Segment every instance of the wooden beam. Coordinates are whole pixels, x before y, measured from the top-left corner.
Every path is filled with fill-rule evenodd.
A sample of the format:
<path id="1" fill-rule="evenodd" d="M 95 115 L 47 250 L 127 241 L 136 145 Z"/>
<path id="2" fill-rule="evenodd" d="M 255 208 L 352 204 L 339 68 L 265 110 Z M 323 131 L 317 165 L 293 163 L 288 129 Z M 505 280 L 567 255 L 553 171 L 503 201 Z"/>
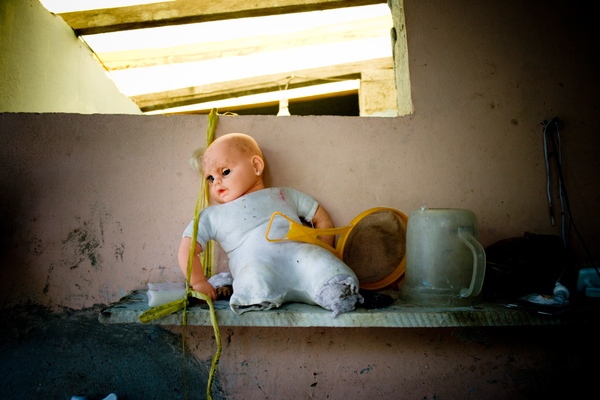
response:
<path id="1" fill-rule="evenodd" d="M 166 48 L 148 49 L 127 51 L 96 53 L 106 69 L 111 70 L 146 67 L 169 64 L 201 61 L 205 60 L 247 55 L 260 52 L 265 52 L 321 44 L 364 39 L 382 36 L 389 37 L 391 29 L 393 25 L 390 17 L 376 17 L 371 19 L 316 28 L 294 33 L 279 35 L 244 38 L 230 41 L 218 41 Z M 392 44 L 390 39 L 390 48 Z"/>
<path id="2" fill-rule="evenodd" d="M 214 92 L 204 95 L 200 94 L 158 99 L 154 105 L 149 105 L 141 106 L 140 109 L 144 112 L 169 109 L 172 108 L 204 103 L 235 98 L 240 97 L 274 92 L 280 89 L 278 86 L 268 85 L 259 85 L 249 82 L 247 86 L 238 86 L 235 91 L 226 91 Z M 293 89 L 322 84 L 331 83 L 332 79 L 341 81 L 345 80 L 360 79 L 360 73 L 356 73 L 334 77 L 328 79 L 298 80 L 298 82 L 287 85 L 287 89 Z M 166 100 L 166 102 L 160 102 L 160 100 Z M 245 83 L 241 82 L 238 84 L 242 85 Z"/>
<path id="3" fill-rule="evenodd" d="M 203 102 L 199 103 L 195 102 L 190 105 L 194 106 L 189 110 L 185 109 L 169 108 L 163 109 L 163 115 L 180 114 L 193 114 L 204 113 L 208 114 L 213 107 L 207 102 Z M 224 106 L 218 107 L 219 112 L 225 112 L 229 111 L 234 112 L 239 110 L 269 106 L 273 106 L 279 103 L 279 99 L 268 100 L 268 101 L 252 103 L 246 103 L 238 105 Z M 290 102 L 301 102 L 319 100 L 354 94 L 358 96 L 358 89 L 351 89 L 340 92 L 318 94 L 307 97 L 303 97 L 298 99 L 290 100 Z M 323 83 L 325 82 L 306 82 L 296 87 L 304 87 Z M 353 75 L 348 79 L 359 79 L 360 77 L 358 73 L 357 75 Z"/>
<path id="4" fill-rule="evenodd" d="M 277 74 L 212 84 L 169 91 L 130 97 L 144 112 L 164 109 L 255 94 L 277 91 L 281 89 L 289 82 L 288 88 L 292 88 L 318 84 L 329 83 L 335 81 L 351 79 L 359 79 L 361 71 L 369 69 L 378 69 L 393 68 L 393 61 L 391 57 L 333 66 L 323 68 L 293 71 Z"/>
<path id="5" fill-rule="evenodd" d="M 387 3 L 386 0 L 257 0 L 253 1 L 241 0 L 178 0 L 134 6 L 65 13 L 58 14 L 75 30 L 77 35 L 85 35 L 146 28 L 221 20 L 282 14 L 332 9 L 346 7 Z"/>

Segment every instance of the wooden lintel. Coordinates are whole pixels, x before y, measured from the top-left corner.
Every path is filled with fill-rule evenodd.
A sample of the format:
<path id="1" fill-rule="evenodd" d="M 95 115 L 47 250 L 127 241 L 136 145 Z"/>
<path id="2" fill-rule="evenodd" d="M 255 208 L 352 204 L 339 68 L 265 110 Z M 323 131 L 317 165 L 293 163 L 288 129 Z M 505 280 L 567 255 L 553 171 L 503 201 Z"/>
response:
<path id="1" fill-rule="evenodd" d="M 218 38 L 211 42 L 206 42 L 190 45 L 172 47 L 121 51 L 115 52 L 98 52 L 97 54 L 106 69 L 113 70 L 148 67 L 158 65 L 193 62 L 230 57 L 244 56 L 261 52 L 267 52 L 300 47 L 374 38 L 383 36 L 388 37 L 392 24 L 391 17 L 377 17 L 355 22 L 336 24 L 329 26 L 310 29 L 303 31 L 286 34 L 245 38 L 218 42 Z M 390 49 L 392 44 L 390 40 Z"/>
<path id="2" fill-rule="evenodd" d="M 165 98 L 163 103 L 145 106 L 139 102 L 140 109 L 145 112 L 160 110 L 215 101 L 271 92 L 279 90 L 276 86 L 271 85 L 269 86 L 237 87 L 237 91 L 223 91 L 219 93 L 215 93 L 206 95 L 192 95 L 177 97 Z M 328 83 L 332 81 L 333 77 L 329 80 L 308 80 L 296 83 L 291 83 L 287 89 L 293 89 Z M 360 79 L 360 74 L 356 73 L 343 76 L 335 77 L 336 80 L 343 80 Z"/>
<path id="3" fill-rule="evenodd" d="M 297 87 L 350 79 L 359 79 L 361 71 L 369 69 L 378 69 L 393 68 L 393 62 L 392 57 L 315 69 L 296 71 L 212 84 L 163 92 L 130 97 L 144 112 L 158 110 L 187 105 L 274 91 L 279 90 L 282 82 L 289 82 L 288 88 Z"/>
<path id="4" fill-rule="evenodd" d="M 179 0 L 134 6 L 64 13 L 59 14 L 74 30 L 77 35 L 86 35 L 155 27 L 231 19 L 323 10 L 346 7 L 386 3 L 386 0 L 261 0 L 250 2 L 243 0 L 229 0 L 225 2 L 221 0 Z"/>

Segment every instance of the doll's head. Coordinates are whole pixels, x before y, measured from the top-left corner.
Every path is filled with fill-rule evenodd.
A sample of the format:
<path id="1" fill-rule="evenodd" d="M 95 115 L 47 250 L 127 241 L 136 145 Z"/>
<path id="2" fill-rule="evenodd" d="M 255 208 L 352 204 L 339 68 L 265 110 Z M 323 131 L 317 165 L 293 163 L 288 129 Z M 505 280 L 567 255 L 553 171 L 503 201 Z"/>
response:
<path id="1" fill-rule="evenodd" d="M 262 152 L 256 141 L 248 135 L 239 133 L 230 133 L 216 139 L 210 144 L 201 157 L 201 167 L 204 177 L 208 182 L 210 197 L 216 203 L 226 203 L 249 193 L 266 188 L 263 181 L 264 163 Z"/>

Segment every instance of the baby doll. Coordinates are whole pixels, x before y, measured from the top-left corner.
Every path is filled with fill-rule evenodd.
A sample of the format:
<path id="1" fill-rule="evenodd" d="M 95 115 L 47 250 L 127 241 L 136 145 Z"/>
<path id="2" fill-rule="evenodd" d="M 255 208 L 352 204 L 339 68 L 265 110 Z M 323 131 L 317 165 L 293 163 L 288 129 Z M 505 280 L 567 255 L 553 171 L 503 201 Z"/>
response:
<path id="1" fill-rule="evenodd" d="M 333 312 L 334 317 L 341 313 L 354 310 L 358 302 L 362 302 L 358 279 L 349 267 L 329 251 L 317 245 L 293 241 L 273 243 L 266 240 L 265 235 L 270 218 L 274 212 L 279 211 L 298 222 L 309 221 L 317 228 L 332 228 L 333 222 L 327 211 L 309 196 L 290 187 L 266 188 L 262 178 L 265 165 L 261 150 L 253 138 L 245 134 L 233 133 L 219 137 L 211 143 L 199 160 L 203 174 L 209 185 L 209 194 L 213 204 L 200 212 L 195 249 L 195 253 L 200 253 L 210 239 L 219 243 L 228 256 L 230 269 L 233 279 L 233 293 L 230 299 L 230 308 L 238 314 L 252 310 L 267 310 L 281 305 L 286 302 L 301 302 L 320 306 Z M 194 290 L 201 292 L 215 300 L 217 292 L 204 275 L 198 254 L 193 259 L 190 283 Z M 178 257 L 180 267 L 186 275 L 193 227 L 193 220 L 184 231 Z M 288 229 L 288 222 L 282 218 L 274 220 L 269 237 L 283 237 Z M 333 236 L 322 239 L 333 245 Z"/>

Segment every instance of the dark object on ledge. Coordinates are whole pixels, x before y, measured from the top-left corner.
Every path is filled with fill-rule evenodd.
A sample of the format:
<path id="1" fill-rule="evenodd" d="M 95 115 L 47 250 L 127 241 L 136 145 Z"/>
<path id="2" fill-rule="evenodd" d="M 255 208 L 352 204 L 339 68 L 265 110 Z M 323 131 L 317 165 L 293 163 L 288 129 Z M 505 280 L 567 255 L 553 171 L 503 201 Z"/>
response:
<path id="1" fill-rule="evenodd" d="M 499 241 L 486 248 L 486 270 L 483 288 L 483 296 L 487 299 L 516 299 L 531 293 L 551 294 L 557 281 L 565 267 L 566 258 L 561 237 L 554 235 L 542 235 L 525 232 L 524 236 L 505 239 Z"/>
<path id="2" fill-rule="evenodd" d="M 364 298 L 364 302 L 357 304 L 357 307 L 362 308 L 371 309 L 375 309 L 387 307 L 393 304 L 394 300 L 391 296 L 375 291 L 360 289 L 359 292 Z"/>
<path id="3" fill-rule="evenodd" d="M 233 289 L 232 285 L 225 285 L 227 286 L 223 286 L 216 289 L 217 295 L 217 300 L 229 300 L 231 297 L 233 293 Z"/>

